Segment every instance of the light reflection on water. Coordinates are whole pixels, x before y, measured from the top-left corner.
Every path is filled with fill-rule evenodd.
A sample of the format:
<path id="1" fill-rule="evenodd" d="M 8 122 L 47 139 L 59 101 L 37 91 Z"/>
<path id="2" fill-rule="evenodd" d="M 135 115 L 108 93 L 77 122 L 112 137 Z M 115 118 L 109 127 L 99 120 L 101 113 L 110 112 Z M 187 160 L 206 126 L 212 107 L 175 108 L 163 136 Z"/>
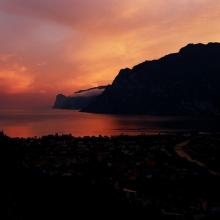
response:
<path id="1" fill-rule="evenodd" d="M 197 130 L 204 131 L 212 129 L 220 131 L 219 121 L 212 119 L 200 119 L 181 117 L 170 117 L 148 116 L 132 116 L 110 115 L 83 113 L 77 111 L 67 110 L 56 110 L 52 109 L 36 110 L 21 110 L 10 109 L 6 110 L 0 110 L 0 128 L 8 135 L 12 137 L 28 137 L 39 136 L 58 133 L 61 134 L 71 134 L 75 136 L 108 135 L 114 135 L 127 134 L 131 135 L 144 134 L 149 134 L 162 132 L 185 131 Z"/>

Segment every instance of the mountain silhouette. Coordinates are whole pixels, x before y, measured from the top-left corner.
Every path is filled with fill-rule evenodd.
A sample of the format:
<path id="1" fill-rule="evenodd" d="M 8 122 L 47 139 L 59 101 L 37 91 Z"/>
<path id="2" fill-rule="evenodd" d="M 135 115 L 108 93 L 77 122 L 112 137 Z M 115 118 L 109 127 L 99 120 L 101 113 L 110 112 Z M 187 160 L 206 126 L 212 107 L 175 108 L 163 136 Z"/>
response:
<path id="1" fill-rule="evenodd" d="M 190 44 L 183 48 L 177 53 L 170 54 L 157 60 L 146 61 L 131 68 L 122 69 L 114 80 L 111 86 L 107 87 L 103 93 L 97 97 L 85 107 L 81 111 L 96 113 L 119 114 L 141 114 L 164 115 L 220 115 L 220 43 L 209 43 L 207 44 Z"/>
<path id="2" fill-rule="evenodd" d="M 100 87 L 95 87 L 84 90 L 77 91 L 71 96 L 66 96 L 62 94 L 58 94 L 56 97 L 56 99 L 53 107 L 57 109 L 81 109 L 87 106 L 93 101 L 95 100 L 95 98 L 101 94 L 107 86 L 98 86 Z"/>

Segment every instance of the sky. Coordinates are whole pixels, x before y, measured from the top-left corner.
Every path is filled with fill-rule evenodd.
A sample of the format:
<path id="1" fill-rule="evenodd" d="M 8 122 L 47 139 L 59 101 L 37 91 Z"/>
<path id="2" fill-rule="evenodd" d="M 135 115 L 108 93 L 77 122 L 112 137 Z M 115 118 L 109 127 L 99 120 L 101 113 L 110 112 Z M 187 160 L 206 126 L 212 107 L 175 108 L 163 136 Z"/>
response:
<path id="1" fill-rule="evenodd" d="M 59 93 L 70 94 L 77 90 L 103 85 L 110 84 L 118 73 L 120 69 L 133 66 L 146 60 L 156 59 L 171 52 L 176 52 L 182 47 L 189 43 L 220 42 L 220 0 L 113 0 L 0 0 L 0 108 L 20 107 L 33 107 L 52 106 L 55 95 Z"/>

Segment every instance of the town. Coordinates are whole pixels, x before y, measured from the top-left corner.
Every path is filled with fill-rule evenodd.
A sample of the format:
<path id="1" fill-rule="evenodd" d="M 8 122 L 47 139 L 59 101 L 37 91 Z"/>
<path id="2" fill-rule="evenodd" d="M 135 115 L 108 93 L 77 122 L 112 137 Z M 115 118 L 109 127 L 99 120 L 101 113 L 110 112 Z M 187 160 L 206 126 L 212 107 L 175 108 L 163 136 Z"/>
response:
<path id="1" fill-rule="evenodd" d="M 74 137 L 70 135 L 53 135 L 37 138 L 9 138 L 1 132 L 0 139 L 1 146 L 6 154 L 6 172 L 8 183 L 7 189 L 10 215 L 20 215 L 24 218 L 35 219 L 33 215 L 34 209 L 39 209 L 38 213 L 40 216 L 40 209 L 45 214 L 45 205 L 49 214 L 56 213 L 56 215 L 66 213 L 70 214 L 71 209 L 74 213 L 82 207 L 92 208 L 93 212 L 99 207 L 103 210 L 111 209 L 113 214 L 116 210 L 126 213 L 148 217 L 156 216 L 160 219 L 219 219 L 220 213 L 220 194 L 219 190 L 220 182 L 220 134 L 180 134 L 125 136 L 107 137 L 103 136 L 95 137 Z M 33 203 L 37 203 L 39 207 L 34 207 Z"/>

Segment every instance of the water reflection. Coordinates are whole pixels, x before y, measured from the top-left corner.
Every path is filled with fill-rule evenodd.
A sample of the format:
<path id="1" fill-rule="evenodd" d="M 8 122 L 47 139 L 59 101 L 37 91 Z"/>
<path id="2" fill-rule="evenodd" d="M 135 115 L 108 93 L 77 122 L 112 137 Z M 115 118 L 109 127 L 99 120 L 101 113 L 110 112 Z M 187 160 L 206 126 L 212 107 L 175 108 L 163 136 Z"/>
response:
<path id="1" fill-rule="evenodd" d="M 144 134 L 163 132 L 191 130 L 208 130 L 212 129 L 219 130 L 219 121 L 210 119 L 201 119 L 178 117 L 167 117 L 145 116 L 120 116 L 83 113 L 75 111 L 46 109 L 47 110 L 0 110 L 0 129 L 2 129 L 9 135 L 13 137 L 28 137 L 45 135 L 57 133 L 71 134 L 77 136 L 96 135 L 113 135 L 128 134 L 133 135 L 146 133 Z"/>

